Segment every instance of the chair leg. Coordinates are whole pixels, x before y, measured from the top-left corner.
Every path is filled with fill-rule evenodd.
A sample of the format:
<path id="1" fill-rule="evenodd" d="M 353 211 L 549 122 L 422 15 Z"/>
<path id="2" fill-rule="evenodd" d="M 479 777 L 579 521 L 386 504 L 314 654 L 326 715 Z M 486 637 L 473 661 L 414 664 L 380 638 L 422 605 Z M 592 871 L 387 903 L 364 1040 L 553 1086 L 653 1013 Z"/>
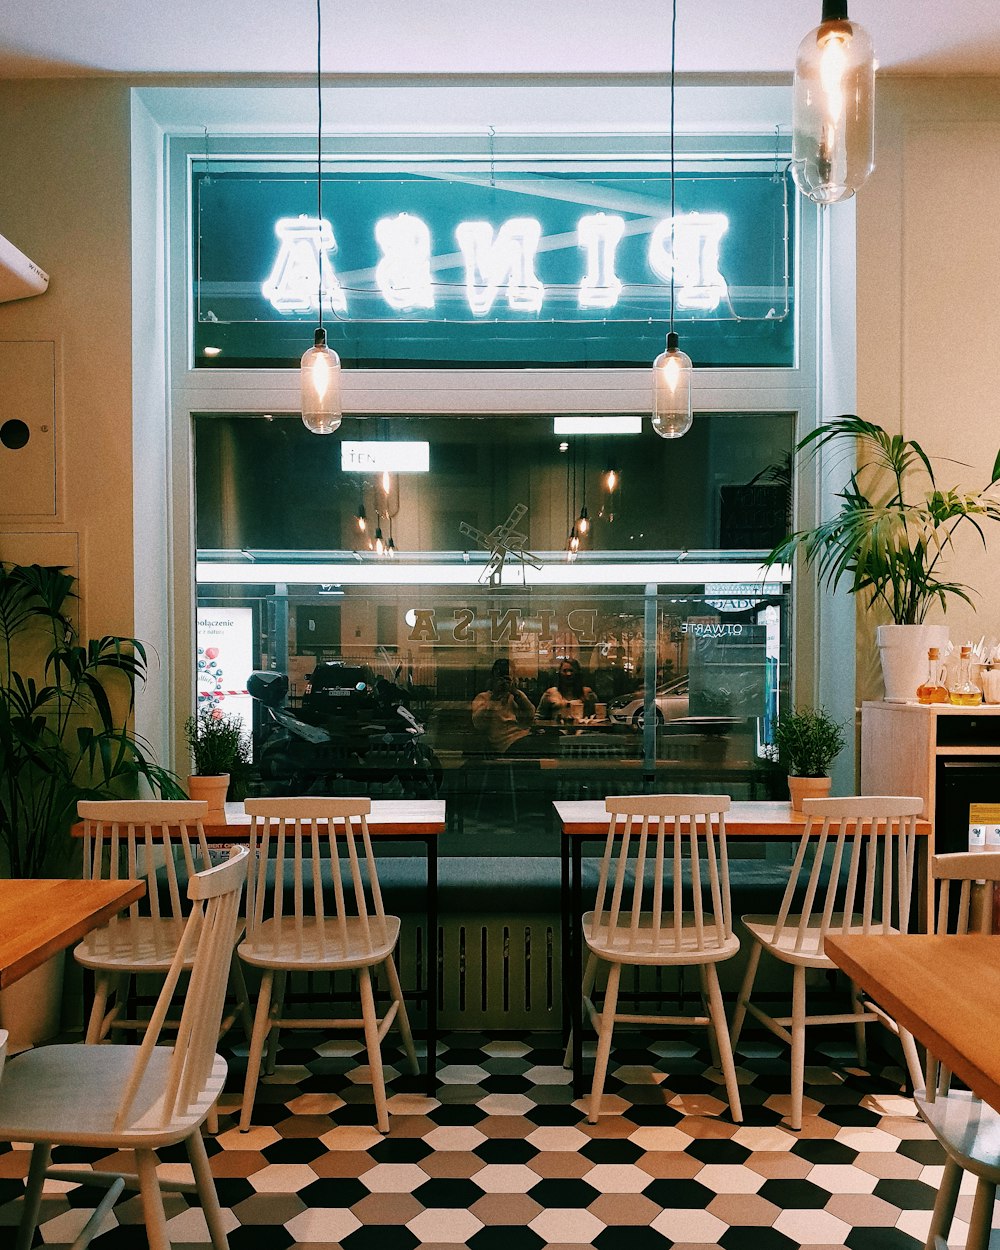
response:
<path id="1" fill-rule="evenodd" d="M 705 1015 L 709 1016 L 711 1023 L 707 1031 L 712 1064 L 716 1069 L 720 1068 L 722 1062 L 716 1026 L 717 1022 L 713 1014 L 709 988 L 708 983 L 706 966 L 700 965 L 698 969 L 699 973 L 703 1011 Z M 723 1014 L 721 1019 L 726 1028 L 728 1040 L 728 1025 Z"/>
<path id="2" fill-rule="evenodd" d="M 222 1212 L 203 1139 L 200 1130 L 196 1129 L 185 1142 L 197 1187 L 200 1202 L 210 1233 L 214 1250 L 228 1250 L 228 1240 L 222 1220 Z"/>
<path id="3" fill-rule="evenodd" d="M 923 1069 L 913 1036 L 909 1031 L 899 1027 L 898 1034 L 911 1086 L 914 1091 L 923 1087 L 924 1083 Z"/>
<path id="4" fill-rule="evenodd" d="M 170 1250 L 170 1246 L 162 1195 L 156 1172 L 157 1157 L 152 1150 L 136 1149 L 135 1156 L 139 1183 L 141 1204 L 148 1242 L 149 1250 Z"/>
<path id="5" fill-rule="evenodd" d="M 988 1250 L 991 1237 L 992 1218 L 996 1194 L 996 1184 L 981 1177 L 978 1182 L 969 1224 L 969 1232 L 965 1250 Z"/>
<path id="6" fill-rule="evenodd" d="M 763 948 L 758 942 L 753 941 L 749 955 L 747 967 L 737 1000 L 730 1037 L 732 1051 L 736 1049 L 746 1015 L 746 1009 L 751 993 Z"/>
<path id="7" fill-rule="evenodd" d="M 89 1045 L 97 1044 L 101 1040 L 103 1032 L 103 1024 L 106 1013 L 110 990 L 111 973 L 105 971 L 96 971 L 95 976 L 94 996 L 84 1042 Z"/>
<path id="8" fill-rule="evenodd" d="M 791 1070 L 791 1099 L 790 1120 L 792 1130 L 800 1130 L 802 1126 L 802 1114 L 804 1089 L 805 1021 L 805 965 L 796 965 L 793 970 Z"/>
<path id="9" fill-rule="evenodd" d="M 248 1044 L 252 1040 L 253 1020 L 242 964 L 234 948 L 231 962 L 230 977 L 230 988 L 236 998 L 240 1017 Z"/>
<path id="10" fill-rule="evenodd" d="M 383 1134 L 389 1133 L 389 1116 L 385 1091 L 384 1076 L 378 1031 L 378 1019 L 376 1011 L 370 968 L 364 967 L 359 970 L 359 983 L 365 1039 L 375 1103 L 378 1129 Z"/>
<path id="11" fill-rule="evenodd" d="M 859 1066 L 865 1066 L 867 1059 L 866 1032 L 865 1021 L 857 1020 L 854 1026 L 857 1057 Z M 859 1014 L 863 1012 L 864 1008 L 858 987 L 852 980 L 850 985 L 852 1008 L 854 1012 Z"/>
<path id="12" fill-rule="evenodd" d="M 395 966 L 394 958 L 390 956 L 384 963 L 391 996 L 393 1000 L 398 1004 L 396 1020 L 407 1057 L 414 1075 L 419 1075 L 419 1064 L 415 1049 L 410 1025 L 397 970 Z"/>
<path id="13" fill-rule="evenodd" d="M 263 972 L 248 1059 L 239 1127 L 241 1132 L 247 1132 L 250 1128 L 256 1089 L 259 1077 L 265 1039 L 269 1031 L 270 1009 L 274 972 L 269 969 Z"/>
<path id="14" fill-rule="evenodd" d="M 273 1022 L 269 1032 L 267 1042 L 265 1071 L 268 1076 L 274 1075 L 278 1050 L 278 1038 L 281 1026 Z M 275 991 L 273 999 L 274 1007 L 272 1016 L 276 1021 L 283 1014 L 287 981 L 287 975 L 286 971 L 279 971 L 276 977 Z"/>
<path id="15" fill-rule="evenodd" d="M 600 1014 L 601 1019 L 588 1117 L 588 1121 L 593 1124 L 598 1122 L 600 1107 L 609 1060 L 622 965 L 614 962 L 610 967 L 606 991 Z"/>
<path id="16" fill-rule="evenodd" d="M 737 1123 L 742 1123 L 742 1109 L 733 1053 L 728 1032 L 724 1006 L 718 979 L 717 969 L 714 963 L 701 967 L 702 979 L 707 983 L 711 1022 L 708 1033 L 715 1038 L 715 1047 L 718 1053 L 727 1091 L 732 1119 Z"/>
<path id="17" fill-rule="evenodd" d="M 51 1146 L 47 1143 L 36 1143 L 32 1150 L 22 1216 L 16 1239 L 16 1250 L 29 1250 L 33 1240 L 38 1219 L 44 1181 L 51 1154 Z"/>
<path id="18" fill-rule="evenodd" d="M 963 1169 L 952 1156 L 946 1155 L 943 1175 L 940 1184 L 925 1245 L 925 1250 L 935 1250 L 939 1239 L 947 1241 L 951 1229 L 959 1193 Z"/>
<path id="19" fill-rule="evenodd" d="M 597 956 L 591 953 L 588 957 L 582 984 L 582 996 L 585 1001 L 592 995 L 597 975 Z M 562 1066 L 569 1069 L 572 1065 L 573 1043 L 573 1036 L 571 1028 L 567 1041 Z"/>

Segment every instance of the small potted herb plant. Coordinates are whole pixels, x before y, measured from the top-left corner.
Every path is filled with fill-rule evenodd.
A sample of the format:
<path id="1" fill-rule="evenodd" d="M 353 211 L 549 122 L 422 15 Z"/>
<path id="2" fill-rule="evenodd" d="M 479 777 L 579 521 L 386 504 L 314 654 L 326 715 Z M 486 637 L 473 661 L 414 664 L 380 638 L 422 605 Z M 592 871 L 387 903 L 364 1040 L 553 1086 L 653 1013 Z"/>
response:
<path id="1" fill-rule="evenodd" d="M 845 727 L 832 719 L 823 708 L 800 707 L 780 715 L 775 728 L 773 750 L 777 763 L 787 771 L 792 810 L 801 811 L 801 799 L 826 797 L 831 787 L 830 771 L 831 765 L 846 743 Z"/>
<path id="2" fill-rule="evenodd" d="M 225 801 L 230 794 L 235 801 L 245 797 L 251 758 L 250 744 L 239 717 L 226 715 L 215 707 L 206 707 L 185 722 L 185 733 L 192 760 L 193 774 L 187 779 L 190 798 L 208 801 L 209 807 L 207 815 L 208 820 L 225 821 Z"/>

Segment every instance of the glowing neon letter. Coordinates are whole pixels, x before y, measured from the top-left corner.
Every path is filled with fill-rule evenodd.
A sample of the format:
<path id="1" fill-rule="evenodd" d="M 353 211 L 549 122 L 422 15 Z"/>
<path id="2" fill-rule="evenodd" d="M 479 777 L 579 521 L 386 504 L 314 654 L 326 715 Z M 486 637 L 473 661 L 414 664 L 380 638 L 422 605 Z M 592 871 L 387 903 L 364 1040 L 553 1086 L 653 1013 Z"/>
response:
<path id="1" fill-rule="evenodd" d="M 262 285 L 262 293 L 280 313 L 307 313 L 319 308 L 320 286 L 325 311 L 346 311 L 346 297 L 334 271 L 330 255 L 337 247 L 331 224 L 326 220 L 302 216 L 295 218 L 283 218 L 276 221 L 275 232 L 282 243 L 270 276 Z"/>
<path id="2" fill-rule="evenodd" d="M 431 237 L 426 223 L 418 217 L 405 213 L 401 213 L 394 217 L 381 218 L 375 225 L 375 236 L 384 256 L 376 265 L 375 278 L 384 298 L 392 308 L 403 310 L 434 307 L 430 262 L 431 250 Z"/>
<path id="3" fill-rule="evenodd" d="M 623 285 L 615 272 L 615 252 L 624 232 L 624 221 L 622 217 L 601 212 L 580 217 L 577 228 L 578 243 L 586 253 L 587 269 L 580 285 L 578 303 L 581 308 L 610 308 L 616 305 Z"/>
<path id="4" fill-rule="evenodd" d="M 702 214 L 695 212 L 660 221 L 650 239 L 648 258 L 650 266 L 660 278 L 669 283 L 673 274 L 678 308 L 706 311 L 713 311 L 728 294 L 727 282 L 719 270 L 719 248 L 721 237 L 728 229 L 728 218 L 723 214 Z"/>
<path id="5" fill-rule="evenodd" d="M 501 288 L 505 286 L 508 305 L 514 311 L 539 312 L 544 296 L 544 288 L 534 271 L 534 261 L 541 235 L 540 222 L 530 218 L 511 218 L 503 223 L 496 235 L 488 222 L 461 222 L 456 229 L 456 237 L 465 262 L 467 299 L 474 316 L 484 316 L 489 313 Z"/>

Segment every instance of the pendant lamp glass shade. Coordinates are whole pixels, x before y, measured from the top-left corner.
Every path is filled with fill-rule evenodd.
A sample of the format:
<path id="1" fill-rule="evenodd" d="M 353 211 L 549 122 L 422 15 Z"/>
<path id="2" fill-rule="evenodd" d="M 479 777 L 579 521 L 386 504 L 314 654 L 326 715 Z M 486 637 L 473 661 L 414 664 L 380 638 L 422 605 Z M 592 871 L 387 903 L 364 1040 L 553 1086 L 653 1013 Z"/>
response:
<path id="1" fill-rule="evenodd" d="M 318 434 L 330 434 L 338 429 L 342 420 L 342 409 L 340 384 L 341 372 L 339 356 L 326 345 L 326 331 L 320 328 L 315 331 L 315 345 L 305 352 L 301 359 L 301 411 L 303 423 L 312 432 Z"/>
<path id="2" fill-rule="evenodd" d="M 874 168 L 874 125 L 875 59 L 871 39 L 863 27 L 847 19 L 847 0 L 824 0 L 821 24 L 803 39 L 797 53 L 793 87 L 792 152 L 791 170 L 800 191 L 818 204 L 831 204 L 850 198 L 866 181 Z"/>
<path id="3" fill-rule="evenodd" d="M 685 435 L 693 424 L 691 387 L 693 371 L 692 360 L 679 348 L 677 334 L 671 331 L 667 336 L 666 350 L 655 359 L 653 369 L 654 387 L 652 424 L 655 432 L 662 438 L 676 438 Z"/>

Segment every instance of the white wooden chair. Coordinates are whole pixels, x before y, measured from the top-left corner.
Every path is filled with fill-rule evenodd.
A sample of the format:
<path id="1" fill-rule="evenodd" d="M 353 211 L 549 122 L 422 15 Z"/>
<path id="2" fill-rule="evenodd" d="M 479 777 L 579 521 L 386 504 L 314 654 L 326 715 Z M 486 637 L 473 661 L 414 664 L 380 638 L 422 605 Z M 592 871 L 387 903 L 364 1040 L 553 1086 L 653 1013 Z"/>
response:
<path id="1" fill-rule="evenodd" d="M 227 1250 L 227 1238 L 201 1132 L 202 1125 L 222 1091 L 228 1069 L 225 1060 L 215 1053 L 231 958 L 232 940 L 249 853 L 242 848 L 223 864 L 192 876 L 186 888 L 192 907 L 141 1045 L 51 1045 L 24 1052 L 7 1062 L 0 1084 L 0 1140 L 32 1143 L 33 1147 L 16 1250 L 27 1250 L 32 1244 L 45 1177 L 103 1185 L 109 1189 L 74 1246 L 81 1247 L 89 1242 L 125 1185 L 139 1189 L 150 1250 L 170 1250 L 165 1213 L 156 1169 L 158 1149 L 184 1142 L 194 1174 L 194 1184 L 162 1182 L 162 1188 L 197 1190 L 215 1250 Z M 85 1146 L 105 1150 L 134 1150 L 138 1175 L 125 1177 L 75 1168 L 49 1168 L 53 1145 Z M 174 1044 L 159 1045 L 161 1031 L 183 972 L 191 970 Z"/>
<path id="2" fill-rule="evenodd" d="M 965 1250 L 985 1250 L 989 1246 L 993 1211 L 1000 1174 L 1000 1113 L 967 1090 L 952 1090 L 949 1071 L 928 1053 L 925 1089 L 917 1089 L 914 1096 L 918 1111 L 946 1151 L 944 1174 L 940 1183 L 926 1245 L 929 1250 L 948 1239 L 954 1215 L 963 1171 L 968 1171 L 978 1179 Z M 993 933 L 992 893 L 1000 884 L 1000 852 L 968 852 L 933 856 L 932 873 L 939 886 L 937 934 Z M 978 917 L 973 916 L 973 882 L 984 881 L 990 887 L 984 890 Z M 957 900 L 953 900 L 951 882 L 960 883 Z"/>
<path id="3" fill-rule="evenodd" d="M 414 1074 L 419 1068 L 393 955 L 399 938 L 400 918 L 385 914 L 367 822 L 369 798 L 303 798 L 247 799 L 245 809 L 251 817 L 251 850 L 257 857 L 248 888 L 248 931 L 238 953 L 246 963 L 263 970 L 254 1023 L 240 1121 L 241 1131 L 249 1130 L 265 1042 L 268 1046 L 268 1067 L 272 1071 L 280 1028 L 333 1028 L 363 1030 L 380 1132 L 390 1131 L 380 1044 L 395 1020 Z M 357 972 L 362 1012 L 361 1019 L 285 1017 L 283 1000 L 288 973 L 303 971 L 349 971 Z M 372 970 L 381 966 L 385 972 L 392 1002 L 380 1021 L 376 1010 Z M 291 909 L 285 910 L 286 865 L 291 871 Z M 323 876 L 327 874 L 334 904 L 328 915 Z M 312 889 L 304 888 L 304 863 L 311 870 Z M 349 873 L 350 889 L 345 889 L 341 869 Z"/>
<path id="4" fill-rule="evenodd" d="M 95 991 L 85 1039 L 92 1044 L 106 1039 L 113 1030 L 141 1031 L 146 1021 L 124 1017 L 131 977 L 147 974 L 166 975 L 186 925 L 188 909 L 175 855 L 180 852 L 187 880 L 212 863 L 202 824 L 208 806 L 206 802 L 185 800 L 111 800 L 79 802 L 78 813 L 83 822 L 83 875 L 85 879 L 144 878 L 146 885 L 145 897 L 131 904 L 128 911 L 88 934 L 73 951 L 77 961 L 95 974 Z M 239 920 L 234 924 L 230 980 L 248 1038 L 251 1030 L 249 1003 L 235 947 L 244 930 Z M 167 899 L 161 903 L 159 869 L 165 876 Z M 232 1024 L 231 1015 L 223 1023 L 223 1032 Z"/>
<path id="5" fill-rule="evenodd" d="M 874 1004 L 863 1003 L 857 987 L 851 984 L 851 1013 L 806 1015 L 806 969 L 833 969 L 837 966 L 823 952 L 827 934 L 907 932 L 911 907 L 916 846 L 916 819 L 924 808 L 920 797 L 863 797 L 803 800 L 802 807 L 807 819 L 777 916 L 747 915 L 741 919 L 753 942 L 733 1021 L 732 1044 L 735 1050 L 747 1011 L 791 1048 L 791 1100 L 788 1118 L 793 1129 L 801 1129 L 804 1085 L 805 1030 L 807 1026 L 853 1023 L 860 1063 L 865 1061 L 865 1022 L 879 1020 L 899 1035 L 911 1076 L 921 1071 L 913 1039 Z M 772 1017 L 749 1000 L 761 955 L 764 950 L 793 969 L 792 1016 Z"/>
<path id="6" fill-rule="evenodd" d="M 674 795 L 626 795 L 606 798 L 609 829 L 601 865 L 595 908 L 582 918 L 582 933 L 589 952 L 583 988 L 585 1010 L 599 1033 L 588 1119 L 594 1124 L 598 1119 L 615 1023 L 696 1026 L 708 1027 L 710 1041 L 723 1071 L 733 1120 L 742 1121 L 741 1104 L 716 965 L 738 953 L 739 940 L 733 932 L 724 815 L 731 803 L 728 796 Z M 704 1011 L 697 1016 L 642 1015 L 617 1011 L 621 972 L 624 966 L 699 967 Z M 601 961 L 609 966 L 606 993 L 599 1011 L 591 999 Z M 686 876 L 690 883 L 690 908 L 684 903 Z"/>

